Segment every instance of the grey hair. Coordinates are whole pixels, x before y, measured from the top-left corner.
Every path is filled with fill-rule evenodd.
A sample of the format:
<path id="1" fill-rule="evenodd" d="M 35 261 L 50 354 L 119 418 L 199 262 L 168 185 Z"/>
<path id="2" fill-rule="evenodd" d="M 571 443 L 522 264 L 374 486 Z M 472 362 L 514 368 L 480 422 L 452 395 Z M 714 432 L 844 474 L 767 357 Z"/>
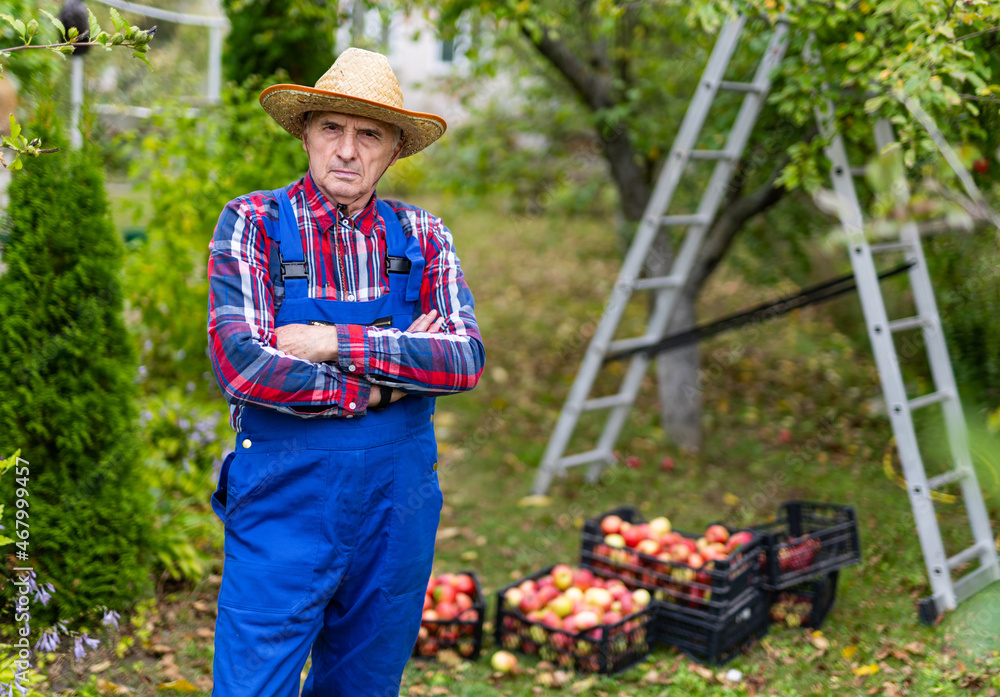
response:
<path id="1" fill-rule="evenodd" d="M 395 150 L 399 145 L 402 139 L 403 133 L 402 129 L 397 125 L 372 119 L 381 123 L 390 128 L 393 133 L 393 149 Z M 303 131 L 307 131 L 310 127 L 315 114 L 326 112 L 309 111 L 304 114 L 304 122 Z"/>

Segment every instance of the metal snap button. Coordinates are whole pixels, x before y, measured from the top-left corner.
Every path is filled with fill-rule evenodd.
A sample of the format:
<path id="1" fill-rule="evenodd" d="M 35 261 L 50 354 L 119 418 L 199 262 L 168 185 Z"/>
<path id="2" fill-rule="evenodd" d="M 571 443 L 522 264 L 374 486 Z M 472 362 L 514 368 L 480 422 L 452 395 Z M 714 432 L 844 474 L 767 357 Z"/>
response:
<path id="1" fill-rule="evenodd" d="M 252 443 L 250 439 L 243 439 L 245 440 L 241 443 L 245 449 L 249 449 L 251 447 Z"/>

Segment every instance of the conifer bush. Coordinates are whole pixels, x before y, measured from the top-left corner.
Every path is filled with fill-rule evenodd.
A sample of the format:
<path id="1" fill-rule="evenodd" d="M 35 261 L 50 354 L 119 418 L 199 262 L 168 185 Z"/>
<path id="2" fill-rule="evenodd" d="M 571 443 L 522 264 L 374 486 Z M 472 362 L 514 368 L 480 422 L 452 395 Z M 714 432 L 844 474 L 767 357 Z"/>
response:
<path id="1" fill-rule="evenodd" d="M 19 450 L 30 467 L 30 560 L 17 565 L 35 567 L 40 581 L 56 585 L 55 602 L 46 610 L 68 622 L 97 605 L 122 610 L 146 590 L 150 503 L 138 476 L 140 458 L 133 401 L 135 354 L 123 320 L 122 245 L 109 218 L 101 166 L 92 154 L 64 149 L 60 153 L 32 159 L 10 184 L 0 296 L 0 456 Z M 0 488 L 0 503 L 13 504 L 13 486 L 6 480 Z M 57 142 L 50 133 L 45 142 Z"/>

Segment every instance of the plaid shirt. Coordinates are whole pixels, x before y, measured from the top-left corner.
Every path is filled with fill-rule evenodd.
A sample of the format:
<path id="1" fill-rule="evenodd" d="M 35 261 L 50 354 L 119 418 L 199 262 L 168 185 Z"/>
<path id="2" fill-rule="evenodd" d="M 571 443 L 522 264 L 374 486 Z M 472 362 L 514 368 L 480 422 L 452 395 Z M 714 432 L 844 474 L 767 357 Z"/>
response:
<path id="1" fill-rule="evenodd" d="M 245 404 L 270 408 L 304 417 L 348 417 L 366 413 L 372 383 L 430 397 L 469 390 L 476 386 L 484 364 L 484 349 L 474 313 L 474 302 L 453 247 L 452 235 L 440 219 L 419 208 L 387 200 L 397 213 L 405 236 L 418 235 L 426 262 L 421 288 L 420 309 L 426 313 L 433 309 L 446 319 L 439 333 L 410 333 L 398 329 L 338 324 L 338 365 L 308 362 L 275 349 L 274 321 L 284 297 L 284 288 L 278 281 L 278 245 L 267 236 L 263 218 L 278 219 L 278 204 L 270 192 L 254 192 L 231 201 L 223 210 L 210 245 L 209 274 L 209 349 L 215 373 L 230 406 L 233 429 L 240 431 L 240 408 Z M 389 292 L 385 268 L 385 227 L 373 199 L 362 211 L 349 218 L 344 208 L 330 204 L 308 174 L 288 188 L 302 235 L 303 251 L 308 270 L 310 298 L 366 302 Z"/>

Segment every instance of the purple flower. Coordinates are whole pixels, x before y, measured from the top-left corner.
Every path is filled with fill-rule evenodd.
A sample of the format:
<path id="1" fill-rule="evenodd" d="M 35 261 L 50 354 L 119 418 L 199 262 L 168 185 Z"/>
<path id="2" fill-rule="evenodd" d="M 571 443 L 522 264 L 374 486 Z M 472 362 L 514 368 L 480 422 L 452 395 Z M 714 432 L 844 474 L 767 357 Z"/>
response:
<path id="1" fill-rule="evenodd" d="M 53 585 L 50 583 L 46 583 L 39 587 L 37 585 L 35 589 L 34 601 L 41 602 L 43 606 L 47 606 L 55 590 Z"/>
<path id="2" fill-rule="evenodd" d="M 82 639 L 84 643 L 92 649 L 96 648 L 100 645 L 100 640 L 96 638 L 90 638 L 86 632 L 82 633 Z"/>
<path id="3" fill-rule="evenodd" d="M 109 626 L 113 625 L 116 630 L 120 629 L 119 628 L 119 623 L 120 615 L 115 611 L 111 610 L 107 610 L 103 617 L 103 622 L 105 626 Z"/>
<path id="4" fill-rule="evenodd" d="M 35 651 L 50 652 L 54 652 L 60 643 L 58 632 L 55 628 L 51 628 L 45 632 L 44 632 L 34 647 Z"/>
<path id="5" fill-rule="evenodd" d="M 77 660 L 83 659 L 86 654 L 85 650 L 83 646 L 83 642 L 82 637 L 77 637 L 75 642 L 74 649 L 74 655 Z"/>

